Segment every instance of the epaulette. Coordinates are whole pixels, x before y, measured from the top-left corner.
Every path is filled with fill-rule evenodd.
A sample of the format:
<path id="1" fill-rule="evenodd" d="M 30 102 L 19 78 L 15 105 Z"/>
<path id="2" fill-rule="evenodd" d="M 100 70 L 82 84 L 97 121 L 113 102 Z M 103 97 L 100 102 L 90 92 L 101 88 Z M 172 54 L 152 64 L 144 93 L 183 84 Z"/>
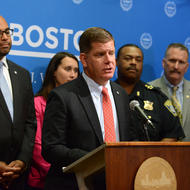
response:
<path id="1" fill-rule="evenodd" d="M 160 88 L 158 87 L 153 86 L 149 84 L 145 84 L 145 87 L 149 90 L 157 91 L 158 92 L 162 94 L 162 92 Z"/>
<path id="2" fill-rule="evenodd" d="M 145 84 L 145 87 L 150 90 L 154 89 L 156 87 L 151 86 L 153 85 Z"/>
<path id="3" fill-rule="evenodd" d="M 156 87 L 149 84 L 145 84 L 145 86 L 147 89 L 152 90 L 162 96 L 163 98 L 168 99 L 168 97 L 163 93 L 159 87 Z"/>

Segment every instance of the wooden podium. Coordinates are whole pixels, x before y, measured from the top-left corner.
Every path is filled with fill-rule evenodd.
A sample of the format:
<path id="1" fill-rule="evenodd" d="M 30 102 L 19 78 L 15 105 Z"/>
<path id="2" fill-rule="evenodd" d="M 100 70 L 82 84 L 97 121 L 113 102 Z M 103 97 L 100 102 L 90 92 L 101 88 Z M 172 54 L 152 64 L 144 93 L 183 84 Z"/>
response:
<path id="1" fill-rule="evenodd" d="M 144 161 L 149 158 L 154 157 L 158 157 L 162 158 L 168 162 L 174 170 L 177 182 L 177 190 L 190 190 L 190 142 L 171 142 L 173 143 L 165 142 L 121 142 L 119 143 L 115 143 L 105 144 L 99 147 L 67 167 L 63 168 L 63 172 L 74 172 L 76 175 L 79 188 L 81 190 L 94 189 L 89 186 L 85 186 L 85 179 L 100 171 L 104 170 L 106 174 L 106 190 L 134 190 L 134 182 L 136 174 L 139 168 Z"/>

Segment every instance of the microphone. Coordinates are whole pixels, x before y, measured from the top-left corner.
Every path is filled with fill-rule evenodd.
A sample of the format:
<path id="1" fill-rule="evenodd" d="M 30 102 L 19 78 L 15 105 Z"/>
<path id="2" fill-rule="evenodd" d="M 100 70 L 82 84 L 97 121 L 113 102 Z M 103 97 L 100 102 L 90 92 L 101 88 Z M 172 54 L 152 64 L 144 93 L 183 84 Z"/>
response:
<path id="1" fill-rule="evenodd" d="M 132 100 L 129 105 L 131 110 L 137 111 L 145 122 L 146 123 L 150 125 L 151 127 L 155 128 L 152 122 L 151 121 L 144 112 L 141 108 L 139 102 L 136 100 Z"/>

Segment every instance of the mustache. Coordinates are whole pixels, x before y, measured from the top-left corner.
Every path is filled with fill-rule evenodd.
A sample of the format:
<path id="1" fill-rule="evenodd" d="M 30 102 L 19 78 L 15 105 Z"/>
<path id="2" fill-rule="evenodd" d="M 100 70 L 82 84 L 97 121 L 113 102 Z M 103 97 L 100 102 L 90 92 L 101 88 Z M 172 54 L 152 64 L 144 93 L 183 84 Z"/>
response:
<path id="1" fill-rule="evenodd" d="M 180 74 L 180 72 L 178 70 L 174 69 L 169 72 L 171 73 L 176 73 Z"/>
<path id="2" fill-rule="evenodd" d="M 130 66 L 126 68 L 127 72 L 129 70 L 134 70 L 138 72 L 139 70 L 134 66 Z"/>

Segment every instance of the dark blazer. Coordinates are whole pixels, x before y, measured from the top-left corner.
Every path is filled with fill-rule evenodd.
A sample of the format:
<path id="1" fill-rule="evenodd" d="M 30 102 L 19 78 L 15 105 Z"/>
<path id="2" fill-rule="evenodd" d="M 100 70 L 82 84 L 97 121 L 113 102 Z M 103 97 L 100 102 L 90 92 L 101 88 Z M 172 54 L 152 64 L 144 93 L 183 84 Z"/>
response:
<path id="1" fill-rule="evenodd" d="M 45 189 L 54 190 L 64 189 L 76 189 L 76 181 L 73 174 L 63 174 L 61 168 L 70 164 L 104 143 L 103 140 L 100 124 L 92 98 L 88 87 L 84 79 L 82 76 L 53 90 L 49 95 L 46 107 L 42 137 L 42 154 L 46 160 L 52 164 L 46 180 Z M 123 88 L 111 81 L 111 86 L 116 107 L 118 119 L 119 127 L 120 141 L 126 141 L 130 140 L 129 129 L 129 103 L 128 96 Z"/>
<path id="2" fill-rule="evenodd" d="M 35 112 L 33 98 L 33 93 L 30 76 L 28 71 L 12 62 L 7 60 L 12 87 L 13 96 L 14 118 L 12 122 L 12 120 L 5 101 L 0 89 L 0 161 L 5 161 L 8 165 L 11 161 L 18 160 L 22 160 L 28 165 L 32 157 L 33 146 L 34 142 L 36 127 Z M 22 188 L 16 184 L 19 179 L 15 181 L 15 183 L 11 189 L 17 190 L 15 189 L 21 190 Z"/>

